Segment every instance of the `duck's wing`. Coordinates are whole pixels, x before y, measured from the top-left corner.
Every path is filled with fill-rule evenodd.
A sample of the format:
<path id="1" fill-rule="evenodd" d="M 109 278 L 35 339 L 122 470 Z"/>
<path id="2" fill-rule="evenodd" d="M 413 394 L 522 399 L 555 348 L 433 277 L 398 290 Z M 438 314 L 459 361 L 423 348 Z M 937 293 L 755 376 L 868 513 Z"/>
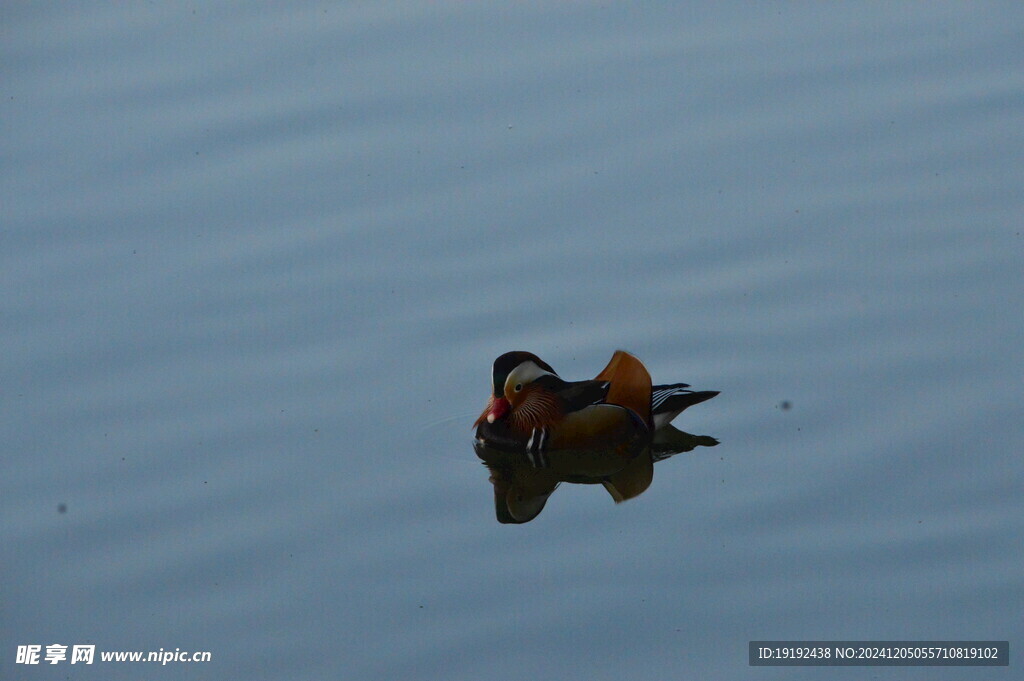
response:
<path id="1" fill-rule="evenodd" d="M 604 401 L 608 391 L 609 383 L 605 381 L 595 380 L 588 380 L 571 382 L 562 380 L 556 376 L 541 376 L 536 382 L 544 386 L 556 394 L 561 401 L 565 413 L 571 413 Z"/>
<path id="2" fill-rule="evenodd" d="M 676 384 L 655 386 L 652 391 L 652 400 L 651 404 L 652 416 L 655 429 L 661 428 L 667 425 L 680 413 L 687 408 L 694 405 L 712 398 L 720 393 L 716 391 L 696 391 L 688 390 L 688 384 Z"/>
<path id="3" fill-rule="evenodd" d="M 605 399 L 606 403 L 625 407 L 635 412 L 651 428 L 652 381 L 649 374 L 642 362 L 631 354 L 621 350 L 617 350 L 606 367 L 598 375 L 595 380 L 608 382 L 609 386 Z"/>

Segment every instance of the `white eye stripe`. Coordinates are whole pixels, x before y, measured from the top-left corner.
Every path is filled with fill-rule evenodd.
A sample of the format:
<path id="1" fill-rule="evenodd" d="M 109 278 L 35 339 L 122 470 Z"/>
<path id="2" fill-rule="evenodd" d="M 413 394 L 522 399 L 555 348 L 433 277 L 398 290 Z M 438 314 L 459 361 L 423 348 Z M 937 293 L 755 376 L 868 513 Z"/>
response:
<path id="1" fill-rule="evenodd" d="M 506 380 L 505 389 L 507 391 L 514 388 L 514 386 L 519 385 L 521 389 L 538 378 L 545 375 L 555 375 L 550 372 L 544 370 L 532 361 L 525 361 L 510 372 Z"/>

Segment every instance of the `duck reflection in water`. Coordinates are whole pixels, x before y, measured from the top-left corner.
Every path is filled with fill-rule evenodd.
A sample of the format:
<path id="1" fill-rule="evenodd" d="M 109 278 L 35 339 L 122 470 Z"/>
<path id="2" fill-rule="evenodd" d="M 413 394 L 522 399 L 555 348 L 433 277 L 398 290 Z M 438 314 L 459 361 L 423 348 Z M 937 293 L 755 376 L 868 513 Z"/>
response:
<path id="1" fill-rule="evenodd" d="M 490 470 L 499 523 L 528 523 L 542 511 L 547 500 L 561 482 L 602 484 L 617 503 L 645 492 L 652 480 L 654 462 L 699 446 L 712 446 L 718 443 L 713 437 L 689 435 L 668 424 L 688 407 L 718 395 L 715 391 L 691 391 L 688 384 L 678 383 L 653 386 L 648 371 L 637 358 L 620 349 L 594 380 L 571 382 L 561 379 L 549 365 L 532 353 L 518 351 L 506 353 L 495 360 L 492 370 L 492 394 L 484 411 L 476 422 L 476 452 Z"/>

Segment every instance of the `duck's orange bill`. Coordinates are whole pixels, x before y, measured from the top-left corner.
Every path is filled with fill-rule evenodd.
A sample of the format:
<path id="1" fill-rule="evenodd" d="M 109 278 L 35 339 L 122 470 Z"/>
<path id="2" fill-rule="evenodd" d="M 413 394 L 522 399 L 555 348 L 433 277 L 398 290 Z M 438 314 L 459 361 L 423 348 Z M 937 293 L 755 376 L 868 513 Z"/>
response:
<path id="1" fill-rule="evenodd" d="M 505 397 L 495 398 L 492 396 L 483 412 L 473 425 L 474 429 L 485 421 L 492 423 L 506 415 L 510 411 L 511 405 Z"/>
<path id="2" fill-rule="evenodd" d="M 501 418 L 510 411 L 511 406 L 508 400 L 504 396 L 493 400 L 491 407 L 487 414 L 486 419 L 490 424 Z"/>

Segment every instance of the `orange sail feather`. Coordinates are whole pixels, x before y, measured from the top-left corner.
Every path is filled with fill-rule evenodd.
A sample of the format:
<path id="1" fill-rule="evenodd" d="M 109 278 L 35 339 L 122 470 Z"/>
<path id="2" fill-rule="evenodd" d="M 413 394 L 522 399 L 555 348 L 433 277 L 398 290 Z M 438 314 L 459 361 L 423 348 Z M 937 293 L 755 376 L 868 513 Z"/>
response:
<path id="1" fill-rule="evenodd" d="M 641 361 L 631 354 L 622 350 L 617 350 L 606 367 L 597 375 L 596 379 L 610 383 L 605 402 L 625 407 L 636 413 L 649 428 L 652 424 L 651 415 L 651 398 L 652 382 L 649 373 Z"/>

